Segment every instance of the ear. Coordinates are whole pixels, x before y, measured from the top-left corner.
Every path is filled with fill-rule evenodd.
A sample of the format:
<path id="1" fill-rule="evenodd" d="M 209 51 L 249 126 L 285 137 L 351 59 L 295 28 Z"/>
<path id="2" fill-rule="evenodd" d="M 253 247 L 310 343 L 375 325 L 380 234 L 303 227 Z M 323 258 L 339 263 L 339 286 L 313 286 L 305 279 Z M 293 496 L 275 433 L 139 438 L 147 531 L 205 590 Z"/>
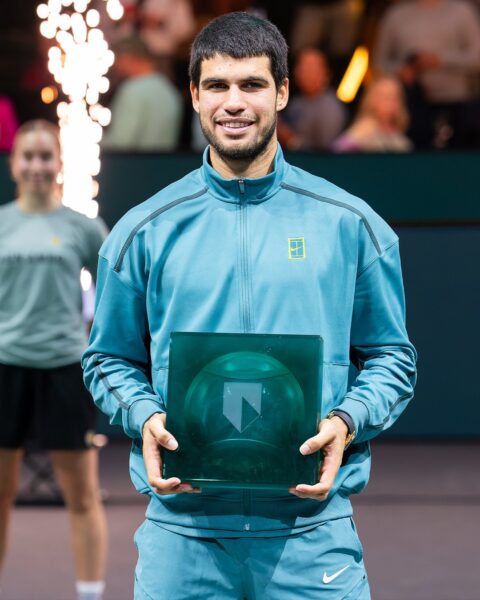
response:
<path id="1" fill-rule="evenodd" d="M 190 91 L 192 100 L 192 104 L 194 109 L 198 114 L 199 112 L 199 91 L 197 87 L 195 85 L 193 81 L 190 81 Z"/>
<path id="2" fill-rule="evenodd" d="M 283 110 L 287 105 L 289 97 L 289 80 L 290 79 L 286 78 L 279 87 L 277 91 L 276 106 L 277 111 Z"/>

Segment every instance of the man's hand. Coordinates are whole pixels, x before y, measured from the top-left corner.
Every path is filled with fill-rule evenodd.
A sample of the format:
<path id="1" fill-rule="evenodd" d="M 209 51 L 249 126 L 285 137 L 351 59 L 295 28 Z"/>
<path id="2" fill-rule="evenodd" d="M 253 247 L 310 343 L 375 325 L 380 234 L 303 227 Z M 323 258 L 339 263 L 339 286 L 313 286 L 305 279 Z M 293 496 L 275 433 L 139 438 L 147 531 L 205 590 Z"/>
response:
<path id="1" fill-rule="evenodd" d="M 166 414 L 154 413 L 145 423 L 143 429 L 143 456 L 147 472 L 149 483 L 156 492 L 161 495 L 183 493 L 197 493 L 201 491 L 200 488 L 195 488 L 187 483 L 181 483 L 180 479 L 173 477 L 166 480 L 162 478 L 162 462 L 161 458 L 160 447 L 163 447 L 170 451 L 175 451 L 178 447 L 178 443 L 175 439 L 165 428 L 166 418 Z"/>
<path id="2" fill-rule="evenodd" d="M 348 430 L 347 426 L 341 418 L 335 416 L 330 419 L 323 419 L 320 424 L 319 429 L 319 433 L 315 436 L 307 440 L 300 448 L 300 452 L 305 455 L 311 454 L 319 450 L 323 450 L 323 460 L 321 464 L 319 476 L 319 483 L 313 486 L 304 484 L 300 484 L 295 487 L 290 488 L 289 492 L 301 498 L 308 498 L 322 501 L 326 499 L 339 469 L 341 464 Z"/>

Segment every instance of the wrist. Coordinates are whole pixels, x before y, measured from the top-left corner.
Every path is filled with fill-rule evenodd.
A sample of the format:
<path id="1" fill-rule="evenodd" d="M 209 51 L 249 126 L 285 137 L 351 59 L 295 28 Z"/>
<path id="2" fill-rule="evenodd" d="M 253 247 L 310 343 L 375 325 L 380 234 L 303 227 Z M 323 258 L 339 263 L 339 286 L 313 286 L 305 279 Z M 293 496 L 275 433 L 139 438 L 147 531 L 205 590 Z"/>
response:
<path id="1" fill-rule="evenodd" d="M 343 428 L 342 428 L 345 432 L 345 449 L 351 444 L 355 437 L 356 433 L 355 426 L 353 420 L 349 414 L 343 411 L 339 410 L 333 410 L 325 417 L 332 420 L 339 421 L 343 424 Z"/>
<path id="2" fill-rule="evenodd" d="M 147 418 L 144 423 L 142 429 L 142 438 L 144 437 L 146 428 L 154 421 L 158 418 L 162 419 L 162 424 L 164 424 L 164 422 L 162 416 L 166 413 L 163 413 L 159 411 L 154 413 Z"/>

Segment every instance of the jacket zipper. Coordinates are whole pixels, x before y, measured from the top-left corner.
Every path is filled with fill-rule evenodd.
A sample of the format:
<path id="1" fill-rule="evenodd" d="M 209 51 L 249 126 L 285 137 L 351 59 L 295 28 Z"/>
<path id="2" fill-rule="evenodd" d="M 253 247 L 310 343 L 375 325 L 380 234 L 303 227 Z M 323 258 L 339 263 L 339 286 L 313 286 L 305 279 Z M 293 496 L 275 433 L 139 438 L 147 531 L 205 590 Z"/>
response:
<path id="1" fill-rule="evenodd" d="M 240 198 L 240 288 L 241 310 L 242 324 L 243 330 L 246 334 L 252 330 L 251 321 L 249 295 L 249 280 L 248 257 L 248 242 L 247 213 L 248 205 L 245 195 L 245 181 L 239 178 L 238 183 Z M 243 490 L 242 494 L 243 498 L 244 531 L 250 531 L 251 526 L 250 522 L 251 506 L 251 494 L 250 490 Z"/>
<path id="2" fill-rule="evenodd" d="M 252 331 L 252 324 L 250 304 L 250 297 L 248 249 L 248 224 L 247 217 L 248 205 L 245 194 L 245 183 L 244 179 L 238 179 L 238 184 L 240 196 L 240 287 L 241 309 L 241 315 L 243 331 L 247 333 Z"/>

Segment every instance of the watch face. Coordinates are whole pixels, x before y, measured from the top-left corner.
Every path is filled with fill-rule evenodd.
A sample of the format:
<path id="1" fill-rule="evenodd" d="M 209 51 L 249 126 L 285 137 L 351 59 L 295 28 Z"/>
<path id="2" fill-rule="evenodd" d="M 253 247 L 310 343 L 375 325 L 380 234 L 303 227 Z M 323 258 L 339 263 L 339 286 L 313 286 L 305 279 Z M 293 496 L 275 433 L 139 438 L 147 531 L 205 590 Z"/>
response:
<path id="1" fill-rule="evenodd" d="M 274 488 L 316 481 L 318 472 L 318 454 L 304 458 L 299 452 L 299 447 L 310 435 L 315 435 L 320 407 L 321 339 L 314 336 L 285 336 L 242 334 L 189 334 L 172 334 L 167 405 L 167 427 L 179 442 L 179 450 L 174 453 L 165 452 L 165 477 L 176 476 L 199 485 L 210 485 L 230 487 L 259 487 Z"/>

